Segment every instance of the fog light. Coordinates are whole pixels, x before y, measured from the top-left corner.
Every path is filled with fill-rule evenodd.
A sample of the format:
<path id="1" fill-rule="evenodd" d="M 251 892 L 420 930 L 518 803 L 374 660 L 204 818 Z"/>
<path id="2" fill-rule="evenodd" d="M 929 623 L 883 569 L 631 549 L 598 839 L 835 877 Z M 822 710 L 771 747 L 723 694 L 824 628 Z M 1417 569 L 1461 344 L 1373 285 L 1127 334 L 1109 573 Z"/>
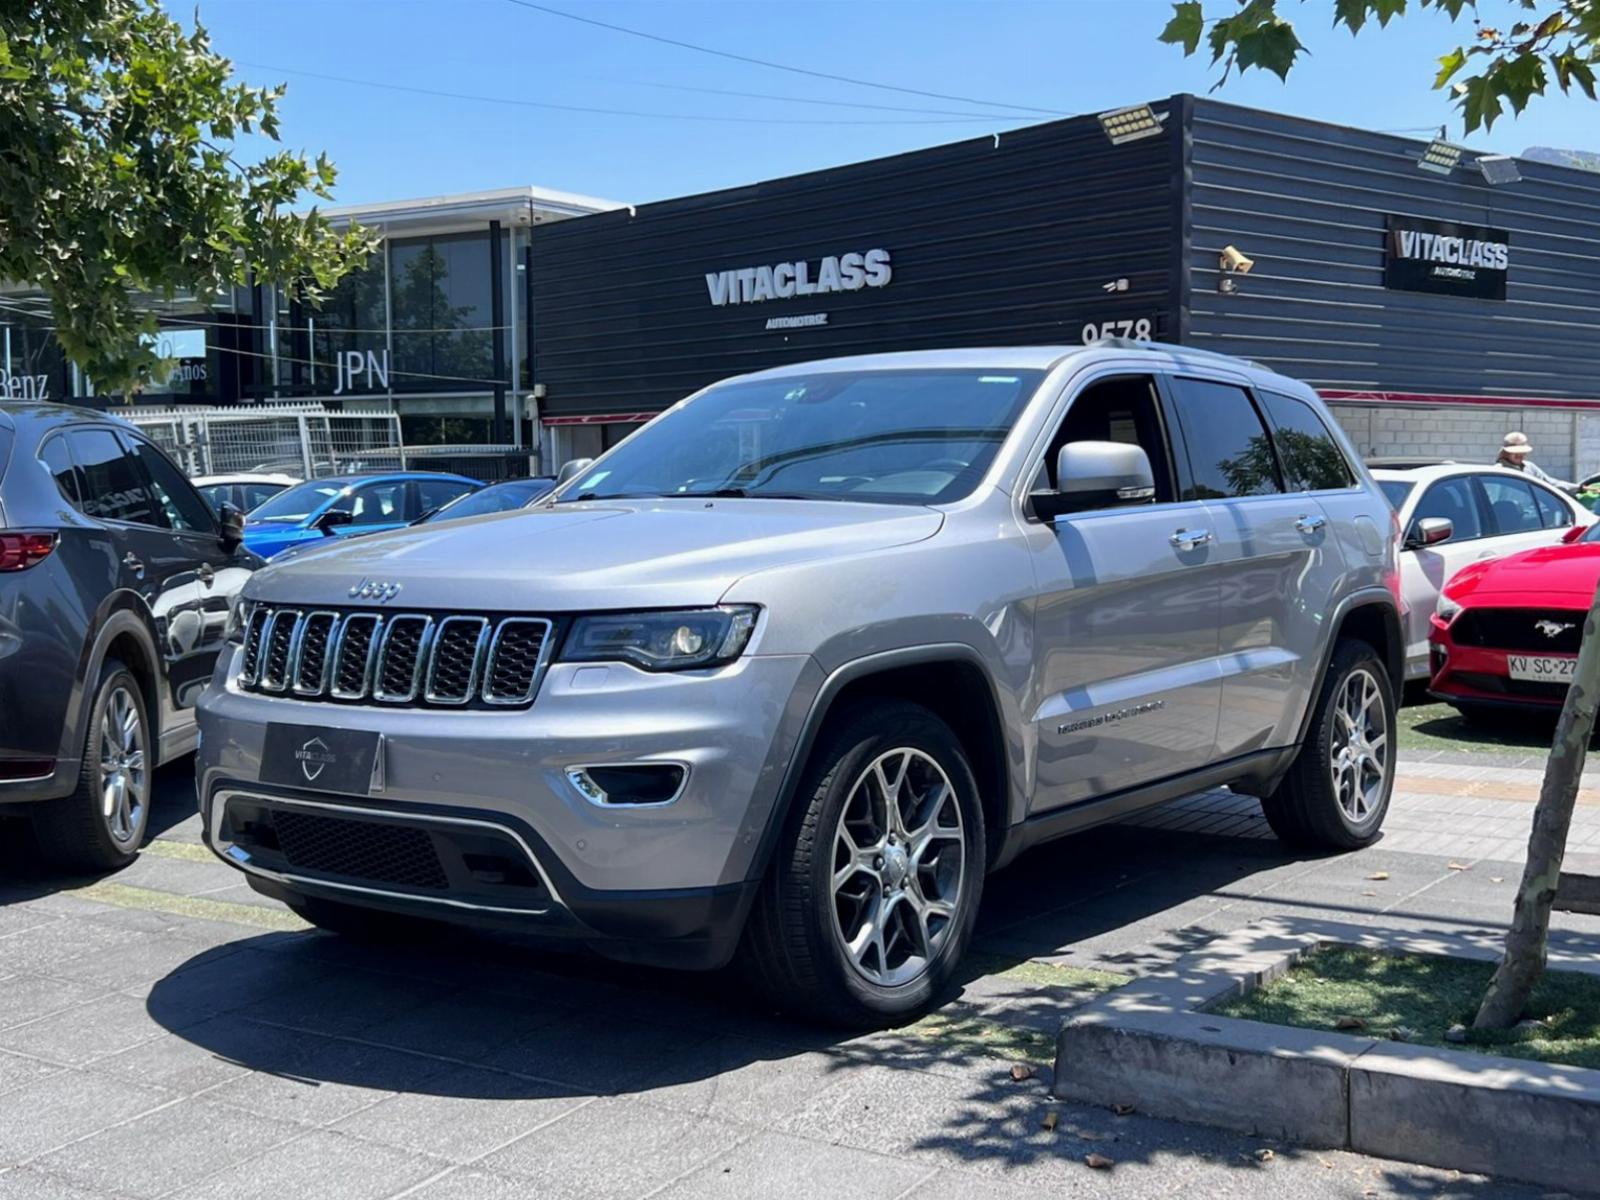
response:
<path id="1" fill-rule="evenodd" d="M 597 805 L 612 806 L 647 806 L 668 804 L 677 799 L 683 788 L 687 773 L 685 766 L 673 763 L 639 763 L 622 765 L 597 765 L 569 768 L 566 773 L 569 782 L 584 798 Z"/>

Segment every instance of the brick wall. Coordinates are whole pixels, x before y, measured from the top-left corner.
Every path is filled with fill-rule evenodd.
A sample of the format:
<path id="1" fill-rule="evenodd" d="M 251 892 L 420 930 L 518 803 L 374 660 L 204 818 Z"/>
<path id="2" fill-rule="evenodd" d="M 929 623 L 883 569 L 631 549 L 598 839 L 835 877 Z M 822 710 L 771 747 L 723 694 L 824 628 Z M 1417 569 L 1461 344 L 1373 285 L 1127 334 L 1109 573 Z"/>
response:
<path id="1" fill-rule="evenodd" d="M 1366 404 L 1332 404 L 1330 409 L 1364 457 L 1410 455 L 1474 462 L 1493 462 L 1505 433 L 1521 429 L 1535 446 L 1533 461 L 1558 478 L 1575 479 L 1600 470 L 1600 415 L 1558 409 L 1462 406 L 1421 407 Z"/>

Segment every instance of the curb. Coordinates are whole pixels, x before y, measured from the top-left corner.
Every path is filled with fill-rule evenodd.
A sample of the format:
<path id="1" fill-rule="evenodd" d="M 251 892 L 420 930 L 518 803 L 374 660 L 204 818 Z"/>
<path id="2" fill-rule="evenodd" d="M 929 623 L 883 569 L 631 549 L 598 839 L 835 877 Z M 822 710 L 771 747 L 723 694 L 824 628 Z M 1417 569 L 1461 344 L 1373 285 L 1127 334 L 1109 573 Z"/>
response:
<path id="1" fill-rule="evenodd" d="M 1101 998 L 1070 1016 L 1058 1035 L 1053 1092 L 1060 1098 L 1103 1105 L 1130 1103 L 1149 1115 L 1189 1121 L 1312 1146 L 1340 1149 L 1590 1193 L 1600 1190 L 1594 1147 L 1600 1143 L 1600 1071 L 1213 1016 L 1204 1008 L 1274 980 L 1320 942 L 1337 942 L 1381 950 L 1497 960 L 1499 934 L 1478 936 L 1404 931 L 1306 920 L 1269 921 L 1219 939 L 1170 968 Z M 1564 961 L 1552 953 L 1552 966 L 1600 974 L 1600 963 Z"/>

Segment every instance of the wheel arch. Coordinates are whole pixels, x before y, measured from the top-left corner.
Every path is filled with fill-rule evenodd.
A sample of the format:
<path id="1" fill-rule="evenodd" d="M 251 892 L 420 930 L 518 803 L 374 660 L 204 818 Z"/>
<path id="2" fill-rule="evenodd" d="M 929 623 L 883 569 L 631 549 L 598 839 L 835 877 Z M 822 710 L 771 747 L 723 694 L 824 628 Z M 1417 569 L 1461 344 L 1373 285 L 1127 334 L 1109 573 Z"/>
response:
<path id="1" fill-rule="evenodd" d="M 955 731 L 976 777 L 985 825 L 987 865 L 996 864 L 1008 830 L 1015 771 L 995 684 L 979 651 L 963 642 L 885 651 L 848 662 L 828 676 L 813 701 L 791 757 L 752 866 L 751 879 L 764 876 L 782 830 L 790 816 L 804 771 L 824 730 L 847 711 L 876 697 L 907 700 L 932 712 Z"/>
<path id="2" fill-rule="evenodd" d="M 63 756 L 79 757 L 85 737 L 89 710 L 104 662 L 114 657 L 126 666 L 138 682 L 150 725 L 150 742 L 153 753 L 158 753 L 162 723 L 160 658 L 146 620 L 138 610 L 129 605 L 111 609 L 98 621 L 93 638 L 87 639 L 80 667 L 78 691 L 72 710 L 76 717 L 64 734 Z"/>
<path id="3" fill-rule="evenodd" d="M 1322 648 L 1314 685 L 1305 711 L 1301 717 L 1297 745 L 1305 741 L 1315 709 L 1318 689 L 1338 643 L 1343 640 L 1360 640 L 1371 646 L 1385 665 L 1397 703 L 1404 689 L 1406 645 L 1398 608 L 1392 594 L 1384 588 L 1370 588 L 1346 596 L 1330 615 L 1328 626 L 1332 632 Z"/>

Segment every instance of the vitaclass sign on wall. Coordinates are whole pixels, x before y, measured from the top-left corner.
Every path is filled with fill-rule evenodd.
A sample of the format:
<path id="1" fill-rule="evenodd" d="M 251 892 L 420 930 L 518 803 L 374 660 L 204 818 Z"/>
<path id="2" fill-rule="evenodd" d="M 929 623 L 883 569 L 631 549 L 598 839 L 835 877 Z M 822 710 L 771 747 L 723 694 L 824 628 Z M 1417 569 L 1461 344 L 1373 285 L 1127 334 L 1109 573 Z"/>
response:
<path id="1" fill-rule="evenodd" d="M 815 262 L 804 260 L 710 272 L 704 275 L 711 303 L 717 307 L 854 291 L 886 286 L 892 279 L 891 255 L 887 249 L 877 249 L 826 256 Z"/>
<path id="2" fill-rule="evenodd" d="M 1509 232 L 1500 229 L 1393 215 L 1388 217 L 1385 274 L 1385 288 L 1498 300 L 1505 300 L 1509 260 Z"/>

